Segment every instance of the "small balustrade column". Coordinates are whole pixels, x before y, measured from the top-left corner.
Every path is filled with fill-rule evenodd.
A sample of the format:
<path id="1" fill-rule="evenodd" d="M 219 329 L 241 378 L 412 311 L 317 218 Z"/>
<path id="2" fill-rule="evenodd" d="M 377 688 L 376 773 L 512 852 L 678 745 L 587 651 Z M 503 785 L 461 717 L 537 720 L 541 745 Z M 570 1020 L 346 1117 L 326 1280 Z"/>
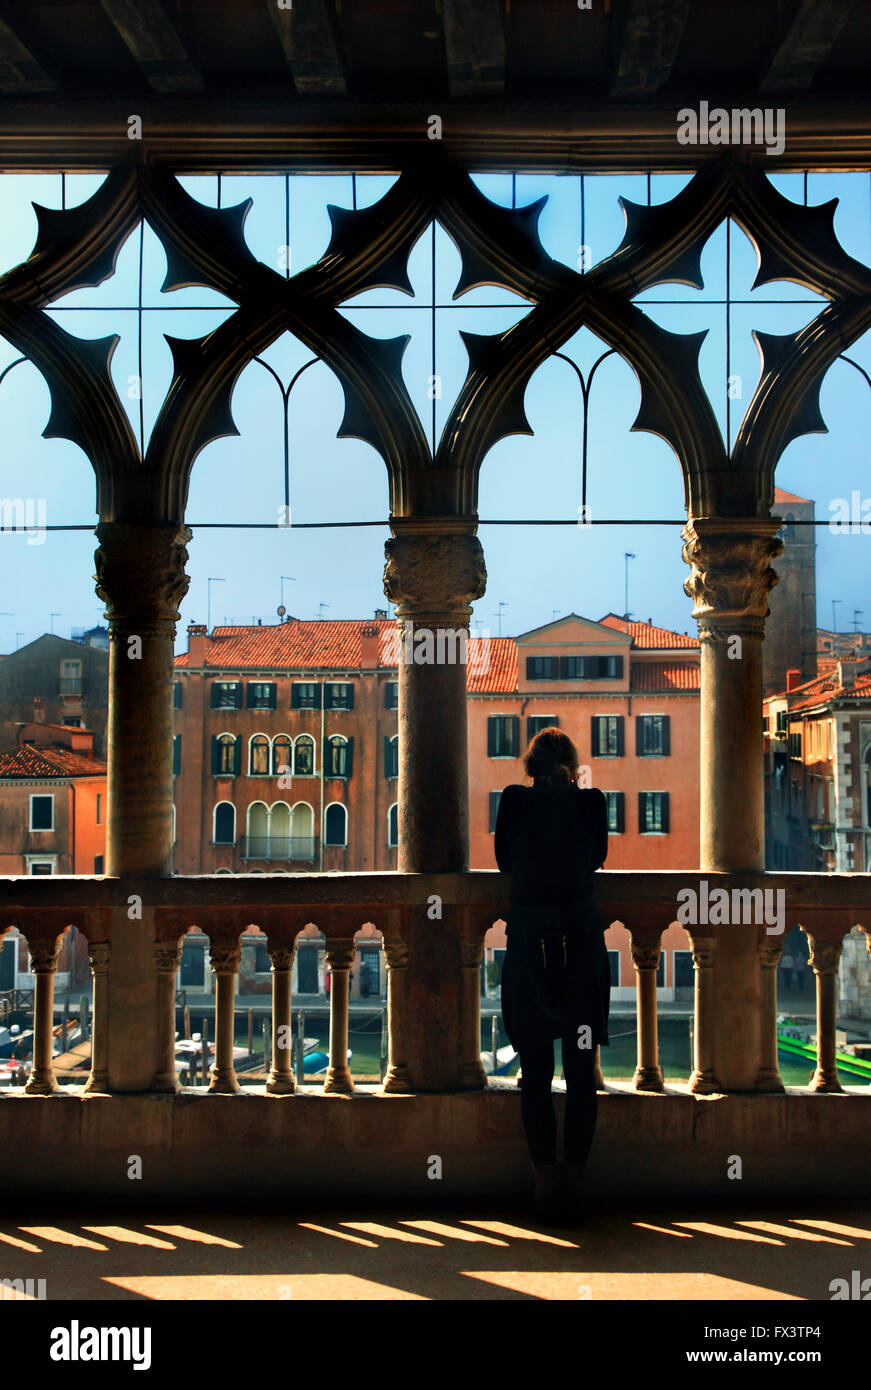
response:
<path id="1" fill-rule="evenodd" d="M 694 1000 L 694 1046 L 693 1069 L 689 1083 L 690 1091 L 697 1094 L 711 1094 L 723 1089 L 718 1083 L 714 1068 L 713 1033 L 715 1003 L 714 986 L 714 967 L 718 944 L 717 938 L 701 938 L 690 936 L 695 981 Z"/>
<path id="2" fill-rule="evenodd" d="M 777 969 L 782 950 L 783 938 L 779 936 L 766 936 L 757 940 L 757 950 L 762 980 L 761 1063 L 755 1086 L 756 1091 L 770 1093 L 783 1093 L 785 1089 L 779 1068 L 777 1040 Z"/>
<path id="3" fill-rule="evenodd" d="M 460 1090 L 480 1090 L 487 1086 L 488 1080 L 481 1059 L 481 971 L 484 951 L 484 934 L 490 923 L 477 921 L 477 913 L 468 912 L 463 924 L 460 942 L 463 975 L 462 984 L 462 1009 L 463 1031 L 462 1048 L 463 1068 Z M 495 1057 L 492 1071 L 496 1071 Z"/>
<path id="4" fill-rule="evenodd" d="M 700 867 L 701 871 L 757 872 L 765 869 L 762 707 L 762 647 L 769 592 L 778 579 L 770 563 L 783 548 L 776 534 L 781 522 L 769 517 L 694 517 L 683 530 L 683 558 L 693 569 L 683 588 L 694 601 L 701 651 L 700 750 Z M 754 928 L 735 925 L 720 940 L 713 969 L 714 1014 L 704 1020 L 711 1047 L 711 1066 L 724 1092 L 752 1091 L 761 1066 L 762 997 Z"/>
<path id="5" fill-rule="evenodd" d="M 95 532 L 100 545 L 95 555 L 98 596 L 105 602 L 109 629 L 109 667 L 106 874 L 123 878 L 169 877 L 172 869 L 172 762 L 174 642 L 180 603 L 189 587 L 185 569 L 190 529 L 178 522 L 134 523 L 114 520 L 100 522 Z M 154 906 L 142 894 L 137 914 L 120 911 L 113 925 L 108 984 L 109 1033 L 108 1086 L 113 1092 L 141 1092 L 152 1088 L 156 1074 L 165 1069 L 158 1034 L 158 976 L 152 947 L 157 936 Z"/>
<path id="6" fill-rule="evenodd" d="M 92 1059 L 90 1073 L 82 1093 L 100 1093 L 108 1091 L 108 976 L 111 947 L 109 942 L 88 943 L 88 956 L 93 978 L 93 990 L 91 1032 L 91 1047 Z"/>
<path id="7" fill-rule="evenodd" d="M 387 1093 L 402 1094 L 410 1093 L 405 1050 L 406 1038 L 406 1014 L 409 949 L 407 941 L 399 937 L 389 937 L 384 935 L 384 946 L 388 972 L 387 1004 L 388 1020 L 388 1065 L 382 1089 Z"/>
<path id="8" fill-rule="evenodd" d="M 59 1090 L 53 1067 L 53 1027 L 54 983 L 61 943 L 60 936 L 52 942 L 28 943 L 32 970 L 35 977 L 34 1012 L 34 1044 L 32 1069 L 24 1089 L 26 1093 L 33 1095 L 51 1095 Z"/>
<path id="9" fill-rule="evenodd" d="M 328 938 L 326 944 L 326 959 L 331 972 L 329 1053 L 329 1064 L 323 1093 L 353 1094 L 355 1089 L 347 1059 L 349 1026 L 349 975 L 356 953 L 356 947 L 353 940 L 336 941 Z"/>
<path id="10" fill-rule="evenodd" d="M 659 1064 L 657 990 L 656 977 L 661 954 L 660 942 L 638 940 L 632 935 L 631 944 L 631 954 L 636 973 L 637 1016 L 638 1020 L 637 1065 L 634 1077 L 634 1088 L 639 1091 L 659 1093 L 664 1091 L 662 1071 Z"/>
<path id="11" fill-rule="evenodd" d="M 174 1093 L 181 1089 L 175 1064 L 175 1023 L 176 977 L 180 967 L 182 950 L 181 943 L 156 942 L 154 948 L 154 957 L 157 974 L 157 1068 L 153 1085 L 153 1090 L 164 1093 Z"/>
<path id="12" fill-rule="evenodd" d="M 822 1093 L 843 1093 L 843 1088 L 838 1078 L 836 1059 L 836 985 L 842 946 L 842 940 L 819 940 L 806 931 L 810 945 L 809 963 L 814 972 L 816 980 L 817 1064 L 810 1084 L 810 1090 Z"/>
<path id="13" fill-rule="evenodd" d="M 233 1058 L 234 1036 L 234 1003 L 235 981 L 241 958 L 241 945 L 237 942 L 231 945 L 212 942 L 210 948 L 210 963 L 216 982 L 216 1017 L 215 1062 L 210 1072 L 209 1092 L 217 1094 L 238 1094 L 241 1090 L 235 1071 Z"/>
<path id="14" fill-rule="evenodd" d="M 278 1095 L 294 1094 L 296 1087 L 292 1063 L 292 969 L 296 950 L 295 944 L 288 946 L 267 946 L 272 976 L 272 1061 L 265 1088 L 267 1093 Z"/>

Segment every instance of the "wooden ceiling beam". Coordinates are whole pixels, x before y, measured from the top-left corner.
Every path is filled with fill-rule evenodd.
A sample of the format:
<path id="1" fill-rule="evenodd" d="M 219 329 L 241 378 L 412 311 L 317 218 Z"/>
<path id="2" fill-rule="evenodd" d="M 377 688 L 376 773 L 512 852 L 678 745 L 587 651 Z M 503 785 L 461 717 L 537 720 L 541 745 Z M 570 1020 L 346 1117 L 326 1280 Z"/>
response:
<path id="1" fill-rule="evenodd" d="M 644 97 L 659 90 L 668 80 L 677 57 L 685 26 L 691 10 L 691 0 L 616 0 L 612 11 L 611 48 L 613 71 L 611 86 L 612 96 L 623 98 Z"/>
<path id="2" fill-rule="evenodd" d="M 831 51 L 842 31 L 854 7 L 855 0 L 799 0 L 785 20 L 775 38 L 770 59 L 760 81 L 760 90 L 768 91 L 805 90 L 811 85 L 820 66 Z"/>
<path id="3" fill-rule="evenodd" d="M 505 57 L 506 49 L 502 7 L 498 0 L 442 0 L 442 15 L 447 63 L 448 87 L 452 97 L 461 97 L 494 94 L 503 92 L 505 81 Z"/>
<path id="4" fill-rule="evenodd" d="M 100 0 L 100 5 L 153 90 L 163 94 L 180 94 L 205 91 L 203 76 L 175 22 L 170 16 L 161 0 Z"/>
<path id="5" fill-rule="evenodd" d="M 297 91 L 307 95 L 345 95 L 347 91 L 346 73 L 339 40 L 334 8 L 330 0 L 298 0 L 292 7 L 280 8 L 275 0 L 266 0 L 267 9 L 277 34 Z"/>
<path id="6" fill-rule="evenodd" d="M 0 91 L 10 96 L 31 93 L 58 91 L 58 84 L 36 58 L 24 38 L 13 27 L 7 12 L 0 14 Z"/>

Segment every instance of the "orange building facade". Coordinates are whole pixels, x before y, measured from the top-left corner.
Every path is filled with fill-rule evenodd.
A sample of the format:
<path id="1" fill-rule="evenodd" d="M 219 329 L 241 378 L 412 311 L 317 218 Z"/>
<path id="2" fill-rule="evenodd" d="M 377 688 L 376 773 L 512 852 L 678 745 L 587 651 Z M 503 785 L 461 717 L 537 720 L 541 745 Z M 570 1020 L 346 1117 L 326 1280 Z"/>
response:
<path id="1" fill-rule="evenodd" d="M 600 788 L 608 797 L 610 822 L 607 867 L 619 869 L 697 869 L 700 653 L 698 640 L 645 623 L 626 620 L 611 614 L 596 623 L 573 613 L 516 638 L 489 639 L 489 670 L 469 672 L 469 721 L 470 868 L 494 868 L 493 835 L 500 793 L 508 784 L 526 781 L 521 760 L 530 740 L 540 728 L 555 724 L 573 740 L 580 754 L 582 783 Z M 663 934 L 659 981 L 660 998 L 673 1001 L 692 989 L 692 966 L 687 933 L 676 923 Z M 626 929 L 614 925 L 606 934 L 612 969 L 612 1000 L 628 1002 L 635 999 L 635 976 Z M 488 959 L 498 959 L 506 944 L 502 923 L 486 935 Z"/>
<path id="2" fill-rule="evenodd" d="M 385 870 L 397 868 L 397 662 L 401 657 L 395 623 L 380 609 L 372 620 L 286 621 L 280 625 L 188 629 L 189 651 L 176 657 L 175 740 L 176 873 L 216 873 Z M 536 729 L 555 722 L 577 743 L 585 781 L 609 795 L 609 868 L 692 869 L 698 865 L 699 645 L 695 638 L 609 614 L 598 623 L 573 614 L 516 638 L 471 639 L 468 647 L 470 868 L 494 869 L 493 836 L 498 799 L 505 785 L 523 780 L 522 755 Z M 676 924 L 664 935 L 659 989 L 664 1000 L 692 986 L 687 934 Z M 626 930 L 612 926 L 608 933 L 614 1000 L 634 1000 L 634 973 Z M 505 946 L 504 924 L 497 924 L 487 936 L 487 962 L 498 961 Z M 446 642 L 442 659 L 458 659 L 462 649 Z M 248 979 L 247 990 L 268 984 Z"/>

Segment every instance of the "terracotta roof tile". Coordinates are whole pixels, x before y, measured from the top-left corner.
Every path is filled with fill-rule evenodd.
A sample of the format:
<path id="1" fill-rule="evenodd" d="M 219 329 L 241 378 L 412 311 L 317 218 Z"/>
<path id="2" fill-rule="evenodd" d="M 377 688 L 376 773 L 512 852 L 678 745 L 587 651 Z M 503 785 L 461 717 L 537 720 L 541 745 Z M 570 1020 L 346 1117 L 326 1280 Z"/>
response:
<path id="1" fill-rule="evenodd" d="M 700 666 L 690 662 L 638 662 L 631 665 L 630 689 L 632 693 L 655 692 L 675 690 L 701 690 L 701 673 Z"/>
<path id="2" fill-rule="evenodd" d="M 700 646 L 698 639 L 650 624 L 622 618 L 610 612 L 598 622 L 602 625 L 618 631 L 627 632 L 631 639 L 631 647 L 637 649 L 657 649 L 692 648 L 698 650 Z"/>
<path id="3" fill-rule="evenodd" d="M 0 752 L 0 778 L 62 778 L 82 776 L 106 776 L 107 764 L 100 759 L 89 758 L 65 748 L 24 746 Z"/>
<path id="4" fill-rule="evenodd" d="M 352 669 L 361 667 L 361 640 L 363 627 L 378 627 L 381 641 L 382 656 L 389 653 L 396 627 L 395 621 L 382 619 L 366 620 L 302 620 L 292 619 L 282 624 L 258 626 L 218 626 L 205 639 L 205 666 L 229 670 L 260 669 L 271 667 L 322 669 Z M 175 657 L 176 668 L 190 666 L 189 652 Z M 396 664 L 388 659 L 384 664 Z"/>

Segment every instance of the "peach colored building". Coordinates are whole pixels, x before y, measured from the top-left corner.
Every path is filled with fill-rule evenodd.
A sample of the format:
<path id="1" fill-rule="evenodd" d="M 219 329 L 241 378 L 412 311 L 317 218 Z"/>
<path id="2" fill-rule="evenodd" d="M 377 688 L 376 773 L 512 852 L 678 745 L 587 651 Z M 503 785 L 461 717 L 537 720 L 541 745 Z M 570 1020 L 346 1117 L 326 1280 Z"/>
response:
<path id="1" fill-rule="evenodd" d="M 79 727 L 37 722 L 21 725 L 16 746 L 0 752 L 0 874 L 11 875 L 102 874 L 104 866 L 106 823 L 106 763 L 93 755 L 93 731 Z M 26 939 L 15 930 L 5 937 L 0 958 L 0 989 L 33 989 Z M 64 936 L 58 963 L 57 989 L 89 982 L 86 939 L 72 930 Z"/>
<path id="2" fill-rule="evenodd" d="M 698 796 L 700 649 L 696 638 L 609 614 L 597 623 L 573 613 L 515 638 L 489 639 L 489 670 L 469 671 L 469 758 L 470 868 L 494 868 L 493 832 L 501 789 L 513 782 L 525 782 L 521 759 L 531 738 L 541 728 L 556 723 L 578 746 L 585 783 L 602 789 L 608 798 L 610 822 L 608 868 L 692 869 L 698 866 Z M 661 997 L 668 1000 L 692 992 L 692 970 L 687 933 L 676 924 L 663 935 L 660 971 Z M 612 959 L 612 998 L 616 1001 L 634 999 L 635 984 L 627 931 L 613 926 L 605 937 Z M 497 925 L 486 937 L 489 957 L 505 948 L 504 925 Z"/>

